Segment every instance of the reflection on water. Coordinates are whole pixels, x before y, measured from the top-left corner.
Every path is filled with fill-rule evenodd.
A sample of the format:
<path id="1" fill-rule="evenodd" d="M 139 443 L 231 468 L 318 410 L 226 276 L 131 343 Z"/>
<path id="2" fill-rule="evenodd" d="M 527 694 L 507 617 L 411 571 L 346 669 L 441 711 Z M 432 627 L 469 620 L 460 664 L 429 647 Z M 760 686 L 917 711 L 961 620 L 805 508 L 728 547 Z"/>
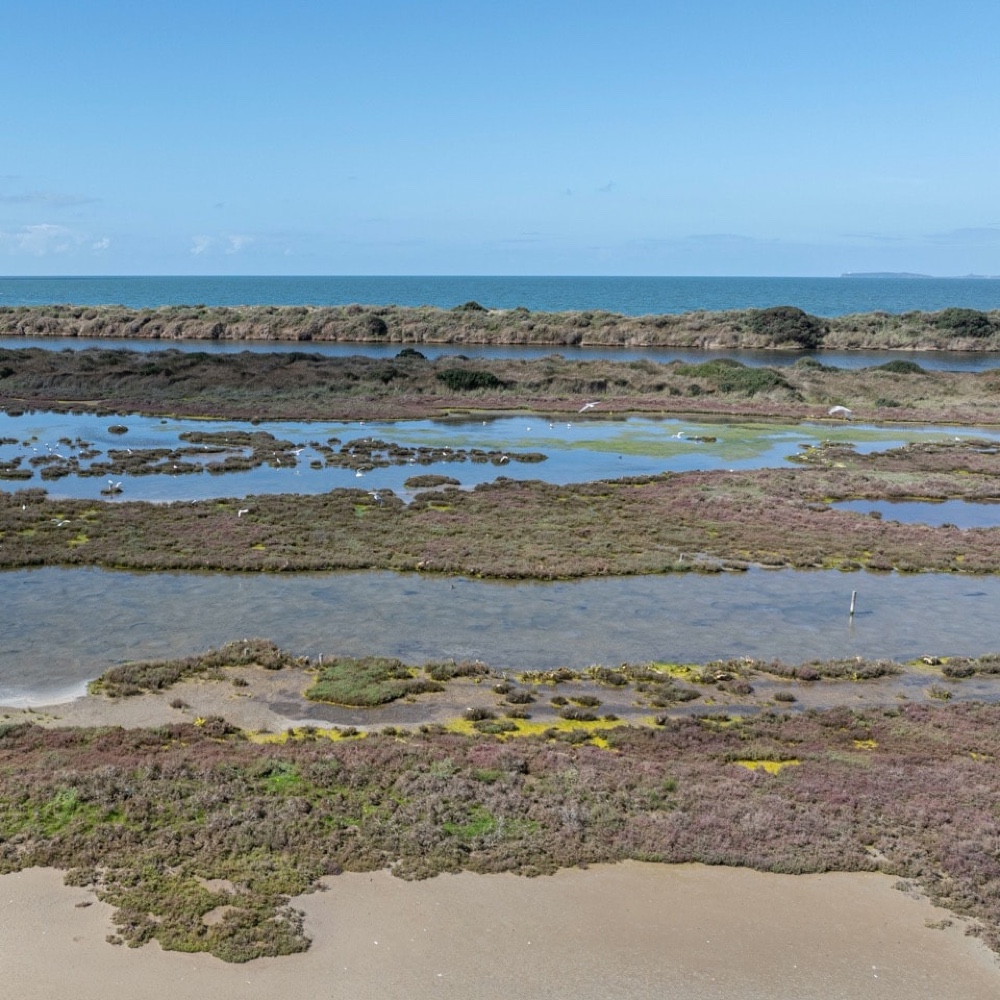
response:
<path id="1" fill-rule="evenodd" d="M 297 654 L 389 654 L 414 663 L 440 657 L 478 658 L 497 668 L 534 669 L 656 659 L 698 662 L 744 655 L 790 661 L 857 655 L 909 659 L 925 654 L 975 655 L 1000 648 L 996 611 L 1000 597 L 1000 578 L 929 574 L 909 576 L 756 570 L 741 574 L 614 578 L 573 582 L 512 584 L 375 572 L 307 575 L 133 574 L 90 569 L 47 569 L 4 572 L 0 667 L 0 701 L 43 701 L 82 691 L 82 685 L 111 664 L 133 659 L 185 656 L 244 637 L 266 636 Z M 852 624 L 848 617 L 851 590 L 858 590 L 857 613 Z"/>
<path id="2" fill-rule="evenodd" d="M 938 526 L 949 524 L 961 529 L 978 528 L 988 528 L 1000 526 L 1000 504 L 988 502 L 979 503 L 953 499 L 940 502 L 916 501 L 881 501 L 859 500 L 843 501 L 830 504 L 835 508 L 865 514 L 877 513 L 887 520 L 893 520 L 903 523 L 917 523 Z"/>
<path id="3" fill-rule="evenodd" d="M 93 461 L 104 462 L 110 449 L 180 448 L 182 432 L 263 431 L 305 447 L 295 463 L 219 475 L 203 472 L 186 474 L 114 475 L 123 485 L 122 499 L 161 501 L 205 499 L 279 493 L 315 494 L 343 487 L 390 490 L 406 498 L 405 480 L 416 474 L 437 473 L 457 478 L 465 488 L 495 479 L 499 469 L 490 463 L 444 462 L 377 468 L 358 476 L 354 470 L 310 466 L 324 457 L 308 443 L 374 438 L 414 447 L 541 452 L 545 462 L 524 464 L 513 461 L 502 467 L 503 476 L 560 484 L 694 470 L 775 468 L 803 446 L 829 441 L 854 444 L 859 452 L 889 449 L 913 441 L 954 440 L 956 429 L 940 426 L 884 426 L 836 421 L 797 424 L 759 423 L 642 417 L 629 418 L 530 415 L 381 422 L 211 421 L 181 420 L 124 415 L 108 416 L 36 412 L 14 417 L 0 413 L 0 438 L 16 442 L 0 445 L 0 463 L 22 458 L 21 468 L 30 469 L 31 458 L 54 451 L 68 458 L 80 454 L 78 446 L 59 442 L 84 440 L 101 453 Z M 106 478 L 73 475 L 44 481 L 37 472 L 31 479 L 0 481 L 0 489 L 44 486 L 52 497 L 98 498 Z M 963 436 L 1000 440 L 997 429 L 962 428 Z M 129 427 L 125 435 L 112 435 L 107 428 L 118 423 Z"/>

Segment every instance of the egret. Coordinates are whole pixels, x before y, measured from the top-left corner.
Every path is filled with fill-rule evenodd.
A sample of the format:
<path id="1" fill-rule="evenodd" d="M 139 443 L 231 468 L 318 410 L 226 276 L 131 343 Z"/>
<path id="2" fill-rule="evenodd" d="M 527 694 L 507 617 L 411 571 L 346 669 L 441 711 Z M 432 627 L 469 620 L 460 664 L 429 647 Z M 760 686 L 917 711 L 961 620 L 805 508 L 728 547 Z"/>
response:
<path id="1" fill-rule="evenodd" d="M 828 414 L 830 416 L 842 417 L 847 420 L 851 420 L 853 415 L 852 411 L 847 407 L 840 405 L 835 405 L 829 409 Z"/>
<path id="2" fill-rule="evenodd" d="M 582 413 L 586 411 L 599 405 L 599 401 L 592 402 L 587 402 L 580 408 L 578 412 Z"/>
<path id="3" fill-rule="evenodd" d="M 250 508 L 243 508 L 238 510 L 237 514 L 238 518 L 242 517 L 245 514 L 250 512 Z"/>

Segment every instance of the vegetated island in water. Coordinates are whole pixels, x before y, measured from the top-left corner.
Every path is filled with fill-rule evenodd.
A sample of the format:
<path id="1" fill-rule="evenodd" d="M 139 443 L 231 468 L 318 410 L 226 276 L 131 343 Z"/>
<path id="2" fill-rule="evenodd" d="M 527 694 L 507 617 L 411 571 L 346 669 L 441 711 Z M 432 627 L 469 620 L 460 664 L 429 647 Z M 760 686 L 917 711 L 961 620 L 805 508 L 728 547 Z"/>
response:
<path id="1" fill-rule="evenodd" d="M 837 498 L 1000 501 L 1000 451 L 989 442 L 960 440 L 859 455 L 851 446 L 819 446 L 802 452 L 798 469 L 674 473 L 567 485 L 503 478 L 467 491 L 450 485 L 420 491 L 408 505 L 390 490 L 337 489 L 319 495 L 270 495 L 176 503 L 51 499 L 39 488 L 0 493 L 0 569 L 50 565 L 162 570 L 281 572 L 380 569 L 512 579 L 550 579 L 674 572 L 741 570 L 752 564 L 777 567 L 1000 573 L 1000 531 L 904 523 L 830 507 Z"/>
<path id="2" fill-rule="evenodd" d="M 709 312 L 628 316 L 597 310 L 548 313 L 519 308 L 498 310 L 470 302 L 453 308 L 352 305 L 332 307 L 254 306 L 239 307 L 171 306 L 137 311 L 117 306 L 69 306 L 0 307 L 0 337 L 99 337 L 125 339 L 262 340 L 418 344 L 662 347 L 714 349 L 863 349 L 991 351 L 1000 349 L 1000 313 L 954 307 L 931 313 L 917 311 L 900 314 L 876 312 L 829 318 L 815 317 L 794 306 Z"/>

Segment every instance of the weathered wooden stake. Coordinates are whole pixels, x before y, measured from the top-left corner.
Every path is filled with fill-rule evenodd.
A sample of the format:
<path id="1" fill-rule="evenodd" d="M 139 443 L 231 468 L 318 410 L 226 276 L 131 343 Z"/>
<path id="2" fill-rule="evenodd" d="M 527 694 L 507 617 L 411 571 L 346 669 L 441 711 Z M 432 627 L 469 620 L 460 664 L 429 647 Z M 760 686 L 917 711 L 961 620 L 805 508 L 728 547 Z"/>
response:
<path id="1" fill-rule="evenodd" d="M 850 607 L 850 617 L 853 618 L 855 612 L 857 592 L 855 589 L 852 593 Z"/>

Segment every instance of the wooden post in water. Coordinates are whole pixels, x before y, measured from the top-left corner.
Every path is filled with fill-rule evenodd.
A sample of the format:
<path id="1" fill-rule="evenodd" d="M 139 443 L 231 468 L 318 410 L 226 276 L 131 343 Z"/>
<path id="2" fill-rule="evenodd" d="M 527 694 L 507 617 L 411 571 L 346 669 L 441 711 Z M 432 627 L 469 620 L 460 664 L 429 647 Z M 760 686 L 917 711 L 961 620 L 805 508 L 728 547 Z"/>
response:
<path id="1" fill-rule="evenodd" d="M 857 591 L 853 589 L 852 593 L 850 607 L 850 611 L 849 615 L 852 620 L 855 613 Z"/>

